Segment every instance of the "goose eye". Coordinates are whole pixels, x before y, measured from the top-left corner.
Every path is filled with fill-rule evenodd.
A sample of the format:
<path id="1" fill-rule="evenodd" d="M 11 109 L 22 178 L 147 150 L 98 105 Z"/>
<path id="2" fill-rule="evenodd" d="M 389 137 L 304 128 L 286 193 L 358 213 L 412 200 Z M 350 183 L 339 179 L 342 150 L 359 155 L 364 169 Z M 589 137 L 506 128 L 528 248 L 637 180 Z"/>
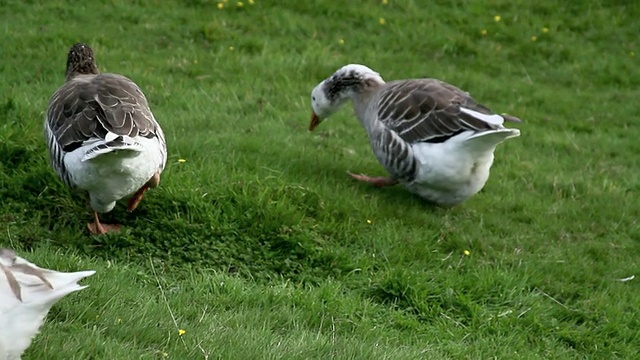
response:
<path id="1" fill-rule="evenodd" d="M 312 100 L 315 101 L 316 101 L 316 100 L 315 96 L 312 96 Z"/>

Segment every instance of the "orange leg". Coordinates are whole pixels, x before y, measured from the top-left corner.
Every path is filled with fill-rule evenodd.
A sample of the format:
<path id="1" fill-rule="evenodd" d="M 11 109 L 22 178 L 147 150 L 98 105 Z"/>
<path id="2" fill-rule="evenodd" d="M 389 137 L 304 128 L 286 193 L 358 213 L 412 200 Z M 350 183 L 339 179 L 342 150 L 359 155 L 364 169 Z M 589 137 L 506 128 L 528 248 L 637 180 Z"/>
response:
<path id="1" fill-rule="evenodd" d="M 98 213 L 94 211 L 94 223 L 88 223 L 87 226 L 89 230 L 92 234 L 97 235 L 104 234 L 110 232 L 117 232 L 121 230 L 121 225 L 117 224 L 105 224 L 100 222 L 99 219 Z"/>
<path id="2" fill-rule="evenodd" d="M 151 188 L 154 188 L 158 186 L 160 179 L 160 175 L 157 171 L 151 179 L 136 192 L 130 199 L 128 203 L 128 211 L 134 211 L 143 199 L 145 192 Z"/>
<path id="3" fill-rule="evenodd" d="M 356 180 L 370 183 L 377 187 L 391 186 L 399 183 L 399 181 L 389 177 L 370 177 L 366 175 L 362 174 L 355 174 L 348 172 L 349 175 Z"/>

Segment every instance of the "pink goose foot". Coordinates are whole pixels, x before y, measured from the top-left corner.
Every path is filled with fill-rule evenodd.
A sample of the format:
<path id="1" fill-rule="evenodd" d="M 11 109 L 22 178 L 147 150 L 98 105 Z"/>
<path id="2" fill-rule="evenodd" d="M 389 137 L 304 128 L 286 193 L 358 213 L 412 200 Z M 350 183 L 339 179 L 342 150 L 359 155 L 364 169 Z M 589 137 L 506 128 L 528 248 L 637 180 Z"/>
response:
<path id="1" fill-rule="evenodd" d="M 399 181 L 389 177 L 372 177 L 362 174 L 356 174 L 349 172 L 348 173 L 350 176 L 358 181 L 367 182 L 377 187 L 382 187 L 395 185 L 399 183 Z"/>
<path id="2" fill-rule="evenodd" d="M 127 209 L 130 212 L 134 211 L 143 199 L 145 192 L 151 188 L 157 187 L 160 181 L 160 174 L 156 172 L 151 179 L 136 192 L 129 200 Z"/>
<path id="3" fill-rule="evenodd" d="M 94 235 L 98 235 L 105 234 L 111 232 L 117 232 L 121 230 L 121 225 L 117 224 L 105 224 L 100 222 L 99 219 L 98 213 L 94 211 L 94 223 L 88 223 L 87 226 L 90 233 Z"/>

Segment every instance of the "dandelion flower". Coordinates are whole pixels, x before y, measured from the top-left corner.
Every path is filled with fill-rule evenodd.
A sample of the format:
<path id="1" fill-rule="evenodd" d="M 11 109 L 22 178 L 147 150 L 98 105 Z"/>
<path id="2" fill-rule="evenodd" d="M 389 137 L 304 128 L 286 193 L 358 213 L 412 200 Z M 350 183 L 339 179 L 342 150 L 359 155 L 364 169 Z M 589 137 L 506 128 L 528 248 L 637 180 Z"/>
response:
<path id="1" fill-rule="evenodd" d="M 254 5 L 255 1 L 254 3 L 254 0 L 248 0 L 248 4 L 253 5 Z"/>
<path id="2" fill-rule="evenodd" d="M 223 9 L 224 7 L 224 3 L 218 3 L 217 5 L 218 9 Z"/>
<path id="3" fill-rule="evenodd" d="M 244 5 L 244 3 L 242 2 L 237 2 L 237 7 L 243 7 Z"/>
<path id="4" fill-rule="evenodd" d="M 179 329 L 178 332 L 179 336 L 181 336 L 185 334 L 187 332 L 183 329 Z"/>
<path id="5" fill-rule="evenodd" d="M 501 16 L 499 15 L 495 15 L 494 17 L 494 21 L 496 22 L 500 22 L 501 20 Z"/>
<path id="6" fill-rule="evenodd" d="M 468 250 L 464 250 L 463 253 L 465 256 L 469 256 L 470 255 L 470 251 Z"/>
<path id="7" fill-rule="evenodd" d="M 338 42 L 340 45 L 344 45 L 345 43 L 344 38 L 343 40 L 342 38 L 338 40 Z"/>
<path id="8" fill-rule="evenodd" d="M 372 221 L 369 219 L 366 220 L 368 224 L 372 224 Z"/>
<path id="9" fill-rule="evenodd" d="M 544 33 L 548 33 L 549 31 L 550 30 L 546 27 L 542 27 L 541 31 Z"/>
<path id="10" fill-rule="evenodd" d="M 537 40 L 537 36 L 533 35 L 535 36 L 531 36 L 531 40 L 532 42 L 536 42 Z"/>
<path id="11" fill-rule="evenodd" d="M 385 25 L 385 19 L 381 17 L 380 19 L 379 17 L 379 24 L 381 25 Z"/>
<path id="12" fill-rule="evenodd" d="M 382 0 L 381 2 L 383 5 L 387 5 L 388 4 L 388 0 Z"/>
<path id="13" fill-rule="evenodd" d="M 228 50 L 229 48 L 229 51 L 234 51 L 235 48 L 233 46 L 229 46 Z"/>
<path id="14" fill-rule="evenodd" d="M 480 33 L 481 33 L 482 36 L 486 36 L 487 35 L 487 31 L 486 29 L 482 29 Z"/>
<path id="15" fill-rule="evenodd" d="M 182 163 L 184 163 L 188 160 L 181 158 L 177 160 L 179 161 L 177 162 Z"/>

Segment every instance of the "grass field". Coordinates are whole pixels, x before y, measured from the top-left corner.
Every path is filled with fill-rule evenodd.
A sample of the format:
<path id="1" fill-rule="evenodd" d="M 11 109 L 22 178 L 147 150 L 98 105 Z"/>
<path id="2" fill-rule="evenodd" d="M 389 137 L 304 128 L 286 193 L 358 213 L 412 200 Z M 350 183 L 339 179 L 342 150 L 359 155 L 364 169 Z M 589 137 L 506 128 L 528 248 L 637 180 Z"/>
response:
<path id="1" fill-rule="evenodd" d="M 90 287 L 57 303 L 24 359 L 615 359 L 640 359 L 640 280 L 617 281 L 640 272 L 640 161 L 640 70 L 639 3 L 605 0 L 584 2 L 530 1 L 291 1 L 219 2 L 208 0 L 119 0 L 82 2 L 5 0 L 0 6 L 0 233 L 0 243 L 39 265 L 67 271 L 93 269 L 98 273 L 82 282 Z M 386 80 L 432 76 L 459 86 L 496 111 L 520 116 L 522 136 L 499 146 L 490 180 L 483 191 L 457 208 L 440 210 L 397 188 L 376 189 L 349 179 L 346 170 L 384 176 L 351 109 L 342 110 L 312 133 L 308 132 L 310 91 L 318 82 L 346 63 L 363 63 L 380 72 Z M 65 189 L 48 165 L 41 122 L 50 96 L 63 82 L 67 49 L 78 40 L 93 46 L 101 71 L 122 73 L 140 84 L 167 136 L 170 157 L 160 187 L 148 193 L 138 210 L 129 215 L 122 204 L 103 219 L 124 223 L 126 231 L 99 237 L 88 236 L 85 226 L 92 216 L 84 198 Z"/>

